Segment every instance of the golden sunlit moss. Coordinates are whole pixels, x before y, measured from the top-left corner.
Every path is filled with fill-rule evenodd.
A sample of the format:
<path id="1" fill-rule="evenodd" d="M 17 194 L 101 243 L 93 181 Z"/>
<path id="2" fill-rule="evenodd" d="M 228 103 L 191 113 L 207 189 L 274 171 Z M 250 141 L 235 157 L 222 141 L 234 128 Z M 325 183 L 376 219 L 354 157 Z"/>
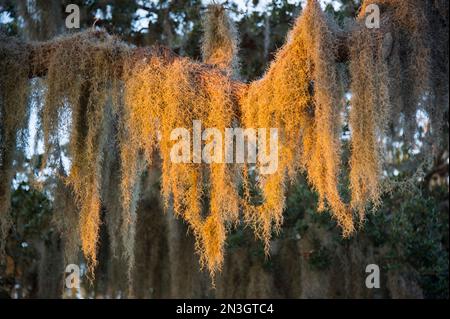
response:
<path id="1" fill-rule="evenodd" d="M 264 203 L 255 210 L 250 208 L 247 219 L 255 225 L 258 234 L 266 241 L 266 252 L 272 231 L 272 223 L 277 231 L 282 221 L 282 214 L 285 202 L 284 191 L 287 175 L 292 178 L 302 167 L 306 170 L 309 181 L 319 195 L 319 211 L 329 206 L 346 236 L 353 231 L 352 214 L 338 193 L 338 177 L 340 162 L 340 135 L 342 122 L 340 118 L 341 108 L 341 93 L 336 64 L 336 47 L 334 30 L 316 1 L 310 1 L 288 37 L 288 42 L 278 53 L 265 76 L 259 81 L 252 83 L 241 102 L 244 123 L 246 127 L 273 127 L 281 129 L 278 171 L 274 174 L 261 177 L 259 183 L 263 193 Z"/>
<path id="2" fill-rule="evenodd" d="M 233 165 L 224 163 L 214 163 L 209 166 L 197 161 L 194 154 L 190 154 L 189 163 L 173 163 L 171 156 L 172 147 L 176 141 L 171 140 L 172 131 L 177 128 L 187 128 L 191 137 L 193 133 L 193 121 L 200 120 L 205 127 L 214 127 L 222 132 L 233 124 L 235 107 L 232 100 L 232 87 L 230 79 L 217 70 L 202 66 L 183 58 L 163 59 L 157 55 L 146 58 L 142 63 L 137 62 L 126 80 L 126 103 L 125 118 L 129 123 L 123 133 L 124 138 L 121 147 L 123 176 L 122 181 L 122 190 L 125 208 L 130 207 L 132 200 L 132 185 L 136 185 L 136 176 L 139 176 L 138 162 L 139 154 L 143 154 L 147 164 L 151 164 L 154 148 L 159 147 L 162 160 L 162 191 L 166 207 L 172 206 L 175 213 L 187 222 L 197 240 L 197 250 L 201 257 L 202 264 L 206 266 L 212 274 L 220 268 L 223 257 L 223 248 L 225 237 L 225 223 L 237 221 L 239 201 Z M 204 198 L 209 198 L 209 208 L 203 204 Z M 209 212 L 208 216 L 202 216 L 205 209 Z M 161 136 L 158 143 L 158 131 Z"/>
<path id="3" fill-rule="evenodd" d="M 157 128 L 158 110 L 160 98 L 158 89 L 162 80 L 163 61 L 159 55 L 166 53 L 155 50 L 147 57 L 142 57 L 141 61 L 132 60 L 124 65 L 124 79 L 125 85 L 124 106 L 120 116 L 121 121 L 118 125 L 119 132 L 118 136 L 119 142 L 118 151 L 120 171 L 119 181 L 120 191 L 119 215 L 114 218 L 120 218 L 120 222 L 109 219 L 109 223 L 120 235 L 122 247 L 128 264 L 129 281 L 132 279 L 131 274 L 134 264 L 135 231 L 137 218 L 136 213 L 137 206 L 140 195 L 140 177 L 143 172 L 146 163 L 151 164 L 157 141 Z"/>
<path id="4" fill-rule="evenodd" d="M 29 58 L 27 53 L 30 48 L 28 45 L 14 38 L 8 38 L 0 34 L 0 67 L 2 74 L 0 77 L 0 257 L 3 257 L 5 243 L 11 224 L 11 219 L 9 214 L 10 206 L 10 200 L 11 184 L 14 173 L 13 165 L 17 156 L 26 144 L 27 136 L 27 129 L 29 112 L 28 103 L 28 98 L 30 91 L 28 79 L 28 72 Z"/>

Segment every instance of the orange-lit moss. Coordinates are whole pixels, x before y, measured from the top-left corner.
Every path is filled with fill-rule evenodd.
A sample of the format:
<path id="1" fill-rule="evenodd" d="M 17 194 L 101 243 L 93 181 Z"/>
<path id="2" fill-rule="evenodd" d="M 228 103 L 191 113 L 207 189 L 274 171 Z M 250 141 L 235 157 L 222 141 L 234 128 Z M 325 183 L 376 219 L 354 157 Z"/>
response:
<path id="1" fill-rule="evenodd" d="M 254 224 L 258 234 L 265 240 L 267 249 L 272 231 L 272 223 L 277 231 L 282 221 L 282 214 L 285 202 L 284 191 L 288 176 L 292 177 L 303 169 L 307 172 L 309 182 L 319 194 L 319 210 L 324 210 L 328 205 L 346 236 L 353 231 L 352 213 L 340 196 L 338 190 L 338 177 L 340 164 L 341 98 L 341 89 L 339 82 L 336 63 L 336 42 L 333 28 L 316 1 L 310 1 L 289 35 L 287 44 L 280 50 L 265 76 L 261 80 L 251 84 L 246 95 L 241 99 L 243 122 L 248 127 L 281 128 L 279 164 L 276 174 L 261 177 L 259 183 L 263 193 L 264 201 L 262 205 L 256 208 L 247 208 L 247 220 Z"/>

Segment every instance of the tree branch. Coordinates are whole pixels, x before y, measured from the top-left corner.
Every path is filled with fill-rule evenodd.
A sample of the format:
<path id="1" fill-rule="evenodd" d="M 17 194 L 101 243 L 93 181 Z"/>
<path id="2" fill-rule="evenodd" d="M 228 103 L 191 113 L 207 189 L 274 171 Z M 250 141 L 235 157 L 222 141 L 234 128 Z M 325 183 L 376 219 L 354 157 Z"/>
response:
<path id="1" fill-rule="evenodd" d="M 42 77 L 47 74 L 50 58 L 55 50 L 62 44 L 58 41 L 67 41 L 67 39 L 62 40 L 55 40 L 40 42 L 26 44 L 26 49 L 30 52 L 29 59 L 29 78 Z M 176 57 L 176 54 L 172 52 L 168 49 L 160 46 L 154 46 L 150 47 L 140 47 L 132 48 L 131 59 L 137 59 L 154 54 L 161 55 L 161 57 L 170 60 Z M 336 57 L 336 62 L 341 63 L 348 61 L 349 53 L 347 39 L 348 38 L 347 34 L 342 32 L 342 33 L 337 34 L 338 42 Z M 103 30 L 92 31 L 92 36 L 94 37 L 100 38 L 106 34 Z M 205 67 L 211 68 L 210 65 L 205 64 Z M 75 38 L 81 34 L 75 34 Z"/>

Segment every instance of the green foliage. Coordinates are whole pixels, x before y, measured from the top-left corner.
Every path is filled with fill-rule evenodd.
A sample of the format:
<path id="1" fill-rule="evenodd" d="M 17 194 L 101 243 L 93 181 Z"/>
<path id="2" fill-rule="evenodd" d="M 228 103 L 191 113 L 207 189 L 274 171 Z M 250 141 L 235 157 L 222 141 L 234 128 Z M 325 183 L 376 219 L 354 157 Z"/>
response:
<path id="1" fill-rule="evenodd" d="M 13 192 L 11 198 L 11 215 L 14 220 L 20 220 L 20 223 L 15 223 L 16 227 L 16 238 L 20 238 L 24 239 L 37 236 L 42 239 L 46 239 L 52 229 L 51 220 L 52 213 L 51 202 L 44 193 L 31 187 L 27 182 L 22 181 Z"/>
<path id="2" fill-rule="evenodd" d="M 47 289 L 48 295 L 52 294 L 52 289 L 49 289 L 46 280 L 43 275 L 44 272 L 54 275 L 54 281 L 59 280 L 59 275 L 53 271 L 49 265 L 48 253 L 52 248 L 58 247 L 58 243 L 55 239 L 55 232 L 52 226 L 52 211 L 51 202 L 44 193 L 36 189 L 32 188 L 28 182 L 23 181 L 14 186 L 12 193 L 11 200 L 11 216 L 15 223 L 11 229 L 6 244 L 6 254 L 9 261 L 4 269 L 0 268 L 0 295 L 3 289 L 5 298 L 10 298 L 12 289 L 18 297 L 44 297 L 43 290 Z"/>
<path id="3" fill-rule="evenodd" d="M 227 238 L 226 243 L 227 246 L 230 250 L 241 247 L 245 247 L 247 238 L 245 230 L 241 227 L 238 227 L 231 232 Z"/>
<path id="4" fill-rule="evenodd" d="M 245 14 L 239 22 L 238 25 L 241 41 L 240 45 L 241 73 L 243 79 L 248 80 L 252 80 L 262 76 L 269 62 L 273 59 L 276 52 L 282 45 L 285 41 L 287 32 L 300 12 L 300 7 L 296 5 L 290 4 L 285 0 L 281 1 L 274 1 L 269 4 L 265 12 L 254 12 Z M 267 29 L 270 34 L 268 40 L 265 40 L 265 33 Z M 264 52 L 267 45 L 268 52 Z M 269 24 L 268 29 L 265 23 Z"/>
<path id="5" fill-rule="evenodd" d="M 445 248 L 444 240 L 449 231 L 448 213 L 439 208 L 439 198 L 424 195 L 426 196 L 415 196 L 403 201 L 397 213 L 393 216 L 392 227 L 392 237 L 393 243 L 397 249 L 397 258 L 412 265 L 419 273 L 420 277 L 420 281 L 426 297 L 431 298 L 448 298 L 449 294 L 448 287 L 449 267 L 448 244 Z"/>
<path id="6" fill-rule="evenodd" d="M 364 226 L 364 232 L 370 239 L 375 247 L 379 247 L 386 243 L 388 239 L 388 235 L 386 225 L 389 225 L 391 216 L 382 213 L 381 211 L 377 213 L 368 215 L 366 222 Z"/>
<path id="7" fill-rule="evenodd" d="M 323 245 L 320 242 L 317 238 L 313 240 L 313 249 L 308 259 L 308 263 L 311 268 L 315 270 L 322 271 L 329 269 L 332 264 L 332 254 L 330 249 Z"/>

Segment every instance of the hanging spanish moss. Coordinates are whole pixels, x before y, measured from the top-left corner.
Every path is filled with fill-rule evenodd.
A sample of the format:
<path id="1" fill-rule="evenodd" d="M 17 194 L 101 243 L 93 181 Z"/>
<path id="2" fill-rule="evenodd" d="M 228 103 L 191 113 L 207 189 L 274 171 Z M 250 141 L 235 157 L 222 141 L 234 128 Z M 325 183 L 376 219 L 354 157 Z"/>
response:
<path id="1" fill-rule="evenodd" d="M 267 251 L 273 225 L 277 231 L 282 223 L 282 215 L 285 203 L 284 191 L 288 176 L 293 177 L 302 169 L 306 170 L 309 182 L 319 194 L 319 210 L 323 211 L 327 207 L 331 208 L 334 216 L 343 229 L 344 235 L 349 235 L 353 230 L 353 220 L 351 212 L 342 200 L 338 190 L 338 180 L 340 161 L 341 104 L 340 99 L 341 90 L 338 80 L 338 72 L 336 64 L 336 45 L 333 27 L 315 1 L 310 1 L 289 35 L 288 42 L 280 51 L 264 77 L 259 81 L 252 83 L 242 101 L 243 120 L 246 127 L 281 128 L 278 170 L 274 174 L 262 176 L 259 183 L 265 200 L 255 211 L 247 214 L 247 218 L 256 228 L 257 232 L 265 241 Z"/>
<path id="2" fill-rule="evenodd" d="M 383 17 L 381 24 L 383 31 L 380 36 L 391 36 L 393 42 L 386 57 L 388 67 L 390 106 L 393 125 L 401 124 L 402 130 L 401 134 L 408 145 L 415 145 L 414 137 L 417 132 L 417 122 L 416 115 L 418 110 L 423 110 L 430 116 L 431 125 L 428 130 L 434 138 L 431 144 L 439 144 L 437 140 L 442 128 L 446 124 L 444 115 L 448 108 L 448 81 L 444 80 L 448 72 L 448 56 L 445 44 L 448 43 L 448 35 L 445 31 L 448 27 L 448 20 L 442 17 L 448 9 L 448 4 L 441 1 L 394 1 L 390 0 L 376 1 L 364 1 L 360 16 L 362 21 L 365 16 L 365 8 L 369 5 L 374 3 L 379 5 Z"/>
<path id="3" fill-rule="evenodd" d="M 122 257 L 120 253 L 122 244 L 120 235 L 122 222 L 122 213 L 121 198 L 117 193 L 119 184 L 120 186 L 121 177 L 120 156 L 117 143 L 118 121 L 119 115 L 113 113 L 111 108 L 109 108 L 106 116 L 110 117 L 108 120 L 112 126 L 110 134 L 106 137 L 106 141 L 104 145 L 104 155 L 102 173 L 102 182 L 101 193 L 102 203 L 106 209 L 105 220 L 110 246 L 110 253 L 113 258 L 120 258 Z"/>
<path id="4" fill-rule="evenodd" d="M 386 123 L 389 119 L 390 111 L 389 107 L 390 103 L 389 88 L 390 80 L 388 72 L 388 59 L 392 44 L 392 35 L 385 30 L 386 26 L 382 28 L 373 30 L 366 27 L 363 19 L 353 26 L 350 42 L 350 62 L 349 71 L 351 75 L 351 85 L 350 89 L 352 94 L 349 121 L 351 133 L 350 186 L 352 198 L 351 203 L 352 208 L 358 211 L 360 217 L 363 221 L 367 205 L 371 203 L 376 205 L 380 204 L 380 188 L 382 148 L 380 138 L 386 130 Z"/>
<path id="5" fill-rule="evenodd" d="M 52 151 L 61 126 L 70 121 L 70 138 L 69 153 L 71 157 L 71 166 L 69 175 L 66 182 L 72 187 L 77 202 L 80 209 L 80 216 L 79 225 L 82 249 L 89 262 L 89 266 L 91 274 L 96 263 L 96 248 L 100 218 L 99 214 L 101 205 L 100 188 L 102 179 L 101 172 L 103 157 L 104 144 L 111 131 L 111 122 L 107 114 L 108 107 L 118 108 L 120 89 L 119 79 L 121 75 L 120 63 L 128 48 L 120 43 L 117 39 L 101 32 L 87 32 L 75 36 L 54 40 L 54 50 L 48 55 L 34 57 L 39 61 L 46 59 L 48 66 L 45 102 L 42 112 L 42 124 L 47 154 Z M 112 103 L 108 103 L 108 99 L 112 99 Z M 70 114 L 70 119 L 64 116 Z"/>
<path id="6" fill-rule="evenodd" d="M 11 183 L 14 176 L 14 162 L 27 144 L 27 130 L 29 111 L 28 105 L 29 87 L 28 76 L 29 72 L 28 67 L 29 66 L 28 55 L 29 46 L 16 39 L 6 37 L 0 33 L 0 67 L 2 71 L 2 75 L 0 78 L 0 257 L 2 257 L 4 252 L 6 238 L 9 232 L 11 224 L 11 220 L 9 212 L 10 206 Z"/>
<path id="7" fill-rule="evenodd" d="M 203 22 L 204 36 L 203 34 L 202 48 L 203 62 L 214 65 L 227 71 L 229 75 L 237 76 L 238 64 L 237 51 L 238 53 L 238 40 L 237 31 L 234 24 L 226 12 L 226 10 L 223 6 L 216 4 L 212 4 L 207 7 L 207 11 Z"/>
<path id="8" fill-rule="evenodd" d="M 70 185 L 67 185 L 64 181 L 65 176 L 60 176 L 57 180 L 56 184 L 53 208 L 53 223 L 61 238 L 64 256 L 64 265 L 73 264 L 78 264 L 80 247 L 79 216 L 77 205 L 74 199 L 75 197 Z"/>
<path id="9" fill-rule="evenodd" d="M 365 1 L 357 18 L 343 32 L 321 10 L 318 1 L 310 0 L 265 75 L 259 80 L 249 83 L 238 82 L 237 60 L 238 42 L 234 24 L 220 5 L 208 6 L 204 23 L 203 63 L 177 56 L 164 48 L 137 48 L 129 46 L 102 31 L 89 31 L 29 45 L 12 38 L 0 37 L 0 67 L 4 70 L 0 78 L 0 237 L 2 250 L 11 224 L 9 216 L 10 194 L 16 156 L 25 143 L 29 109 L 28 97 L 30 77 L 43 77 L 44 102 L 39 114 L 45 149 L 43 168 L 53 159 L 61 159 L 61 136 L 65 131 L 69 139 L 67 155 L 71 164 L 66 176 L 63 168 L 58 172 L 54 202 L 54 222 L 63 242 L 66 262 L 76 261 L 80 246 L 86 258 L 91 279 L 96 265 L 100 223 L 104 220 L 109 246 L 109 255 L 116 265 L 107 269 L 112 277 L 119 278 L 127 271 L 129 288 L 124 288 L 123 279 L 109 294 L 114 295 L 127 289 L 132 294 L 136 252 L 148 247 L 137 241 L 136 234 L 146 231 L 138 221 L 150 222 L 151 218 L 138 216 L 141 193 L 146 195 L 150 188 L 142 183 L 150 172 L 161 169 L 161 193 L 165 208 L 185 222 L 193 234 L 201 266 L 206 268 L 213 279 L 223 264 L 227 232 L 241 221 L 253 228 L 257 237 L 263 240 L 267 255 L 272 237 L 282 227 L 286 188 L 300 174 L 305 174 L 310 185 L 318 194 L 318 211 L 330 211 L 346 237 L 353 233 L 356 221 L 362 221 L 368 208 L 380 204 L 384 157 L 383 142 L 392 127 L 408 146 L 416 144 L 419 130 L 416 115 L 420 109 L 428 113 L 430 124 L 427 138 L 432 139 L 447 125 L 448 103 L 448 48 L 443 48 L 441 43 L 448 43 L 448 1 Z M 248 129 L 257 129 L 259 138 L 265 139 L 267 146 L 278 137 L 277 169 L 271 174 L 264 174 L 265 163 L 227 163 L 224 131 L 241 125 Z M 345 93 L 350 93 L 349 122 L 350 132 L 349 201 L 341 195 L 343 168 L 341 156 L 345 108 Z M 370 29 L 365 26 L 365 8 L 372 3 L 379 3 L 382 13 L 380 29 Z M 341 62 L 348 62 L 350 84 L 346 88 L 340 75 Z M 263 142 L 257 145 L 258 155 L 266 155 L 270 151 Z M 270 133 L 269 128 L 278 128 L 278 135 Z M 201 132 L 205 127 L 216 130 Z"/>
<path id="10" fill-rule="evenodd" d="M 164 59 L 156 55 L 136 64 L 129 74 L 131 75 L 126 81 L 126 113 L 125 120 L 129 122 L 124 125 L 127 129 L 121 148 L 123 176 L 122 181 L 122 189 L 125 208 L 134 206 L 132 198 L 139 170 L 140 154 L 144 156 L 147 163 L 151 163 L 154 149 L 159 146 L 162 162 L 162 190 L 166 207 L 173 206 L 174 212 L 188 223 L 197 240 L 197 249 L 201 257 L 201 263 L 206 266 L 212 274 L 220 268 L 223 257 L 223 248 L 227 222 L 236 222 L 238 211 L 238 197 L 232 165 L 223 163 L 212 163 L 209 167 L 201 162 L 201 154 L 190 153 L 184 162 L 176 163 L 172 161 L 172 148 L 175 144 L 172 131 L 177 128 L 187 128 L 192 137 L 194 121 L 201 120 L 201 126 L 217 128 L 222 133 L 226 127 L 232 127 L 235 108 L 232 98 L 232 84 L 228 78 L 217 70 L 209 68 L 182 58 Z M 209 198 L 208 215 L 204 216 L 203 198 Z M 160 132 L 160 142 L 158 143 L 158 132 Z"/>

